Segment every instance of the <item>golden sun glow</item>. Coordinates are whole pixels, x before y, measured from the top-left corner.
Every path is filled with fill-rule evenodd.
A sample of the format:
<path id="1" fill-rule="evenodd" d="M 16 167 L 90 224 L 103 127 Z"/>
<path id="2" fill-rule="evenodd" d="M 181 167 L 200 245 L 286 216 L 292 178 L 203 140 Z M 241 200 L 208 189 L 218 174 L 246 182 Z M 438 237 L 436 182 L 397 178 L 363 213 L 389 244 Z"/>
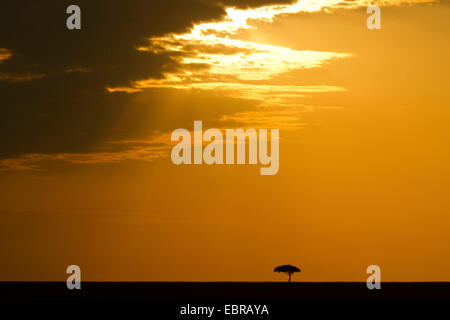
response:
<path id="1" fill-rule="evenodd" d="M 271 22 L 276 16 L 304 12 L 308 13 L 322 11 L 329 12 L 336 9 L 354 9 L 372 4 L 383 5 L 395 5 L 410 3 L 432 2 L 434 0 L 392 0 L 370 1 L 365 0 L 353 1 L 331 0 L 300 0 L 293 4 L 264 6 L 252 9 L 226 8 L 226 14 L 221 21 L 196 24 L 188 32 L 179 34 L 174 33 L 150 38 L 148 46 L 136 48 L 141 51 L 149 51 L 156 54 L 167 53 L 178 63 L 177 71 L 164 74 L 164 79 L 146 79 L 133 82 L 131 87 L 118 87 L 106 88 L 110 92 L 134 93 L 150 88 L 194 89 L 219 91 L 227 96 L 264 101 L 264 105 L 272 104 L 277 106 L 290 104 L 286 99 L 303 97 L 305 93 L 336 91 L 344 91 L 343 88 L 332 86 L 298 86 L 290 84 L 276 84 L 268 85 L 262 81 L 272 80 L 277 76 L 298 69 L 318 68 L 333 60 L 351 57 L 351 53 L 326 52 L 306 50 L 295 50 L 290 48 L 239 40 L 239 32 L 246 29 L 256 28 L 258 23 Z"/>
<path id="2" fill-rule="evenodd" d="M 220 90 L 230 96 L 243 98 L 260 100 L 267 99 L 267 93 L 271 93 L 271 101 L 279 103 L 286 97 L 302 97 L 305 92 L 341 91 L 344 89 L 330 86 L 320 86 L 316 88 L 290 85 L 275 84 L 270 86 L 257 82 L 272 79 L 278 75 L 297 69 L 317 68 L 334 59 L 345 58 L 352 56 L 347 53 L 324 52 L 307 50 L 296 50 L 289 48 L 240 40 L 237 34 L 240 30 L 252 28 L 256 22 L 271 22 L 276 15 L 305 11 L 310 12 L 320 10 L 326 6 L 334 5 L 337 1 L 320 2 L 310 1 L 300 1 L 292 5 L 278 5 L 266 6 L 254 9 L 242 10 L 234 8 L 226 8 L 226 15 L 221 21 L 194 25 L 190 32 L 179 34 L 168 34 L 164 36 L 150 38 L 148 46 L 137 48 L 141 51 L 150 51 L 156 54 L 167 53 L 179 64 L 175 72 L 167 73 L 163 79 L 150 79 L 135 81 L 131 87 L 119 87 L 107 88 L 109 92 L 119 92 L 134 93 L 147 88 L 163 88 L 214 90 Z"/>
<path id="3" fill-rule="evenodd" d="M 329 0 L 300 0 L 293 4 L 287 5 L 271 5 L 247 10 L 232 8 L 227 8 L 225 17 L 219 22 L 202 23 L 194 25 L 190 31 L 182 34 L 170 34 L 160 37 L 151 37 L 149 46 L 137 48 L 141 51 L 151 51 L 156 54 L 163 53 L 173 54 L 173 58 L 179 63 L 178 72 L 166 74 L 164 79 L 159 83 L 173 87 L 174 80 L 180 83 L 197 83 L 195 87 L 203 87 L 198 83 L 217 82 L 223 82 L 224 77 L 229 82 L 233 82 L 270 79 L 275 76 L 293 70 L 303 68 L 316 68 L 333 59 L 351 57 L 348 53 L 324 52 L 304 50 L 295 50 L 288 48 L 239 40 L 238 31 L 254 28 L 257 23 L 266 22 L 272 22 L 276 16 L 304 12 L 329 11 L 342 8 L 349 9 L 358 8 L 372 4 L 385 5 L 396 5 L 406 3 L 434 2 L 431 0 L 391 0 L 369 1 L 365 0 L 353 1 Z M 110 93 L 120 91 L 131 93 L 146 88 L 145 83 L 153 87 L 155 81 L 136 81 L 132 88 L 109 88 Z"/>

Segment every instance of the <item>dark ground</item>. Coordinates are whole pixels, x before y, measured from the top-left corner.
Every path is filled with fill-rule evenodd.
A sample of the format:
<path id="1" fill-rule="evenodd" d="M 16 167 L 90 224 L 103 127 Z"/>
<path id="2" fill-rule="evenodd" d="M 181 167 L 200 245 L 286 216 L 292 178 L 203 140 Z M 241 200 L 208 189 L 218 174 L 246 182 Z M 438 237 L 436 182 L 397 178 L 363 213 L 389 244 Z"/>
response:
<path id="1" fill-rule="evenodd" d="M 309 301 L 318 300 L 406 300 L 450 300 L 450 282 L 394 283 L 383 282 L 381 290 L 368 290 L 366 283 L 348 282 L 324 282 L 320 283 L 306 282 L 281 283 L 277 282 L 260 283 L 256 282 L 119 282 L 82 282 L 82 290 L 68 290 L 65 282 L 0 282 L 0 299 L 13 300 L 17 299 L 60 300 L 135 300 L 168 301 L 202 300 L 215 301 L 231 300 L 268 301 L 305 300 Z"/>
<path id="2" fill-rule="evenodd" d="M 45 316 L 53 312 L 59 317 L 60 313 L 54 306 L 62 307 L 65 312 L 75 313 L 81 317 L 87 313 L 86 306 L 90 315 L 95 312 L 104 317 L 109 314 L 116 316 L 121 313 L 129 318 L 130 312 L 152 319 L 298 319 L 310 312 L 317 316 L 335 315 L 340 313 L 346 316 L 352 313 L 359 317 L 368 314 L 383 317 L 388 312 L 391 316 L 397 314 L 404 317 L 406 313 L 416 315 L 418 306 L 429 316 L 429 310 L 437 310 L 436 301 L 448 312 L 450 301 L 450 282 L 418 283 L 381 283 L 381 290 L 368 290 L 365 283 L 348 283 L 343 282 L 327 283 L 313 283 L 309 282 L 283 283 L 212 282 L 208 283 L 191 282 L 155 282 L 119 283 L 81 282 L 81 290 L 68 290 L 65 282 L 0 282 L 0 302 L 8 307 L 13 309 L 15 313 L 25 311 L 35 315 L 43 305 Z M 260 305 L 267 304 L 270 315 L 224 315 L 224 306 L 232 304 Z M 214 306 L 217 311 L 211 318 L 204 315 L 180 315 L 181 308 L 189 304 L 196 306 Z M 366 312 L 362 314 L 354 307 L 355 303 Z"/>

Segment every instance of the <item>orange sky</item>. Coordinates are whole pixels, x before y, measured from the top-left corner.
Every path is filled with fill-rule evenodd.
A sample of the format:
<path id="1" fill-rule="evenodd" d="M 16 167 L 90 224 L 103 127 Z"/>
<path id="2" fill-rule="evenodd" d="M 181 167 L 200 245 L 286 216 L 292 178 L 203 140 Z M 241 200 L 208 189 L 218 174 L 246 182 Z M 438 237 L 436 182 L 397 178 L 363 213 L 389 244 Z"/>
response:
<path id="1" fill-rule="evenodd" d="M 83 136 L 82 122 L 57 126 L 38 142 L 28 143 L 25 134 L 13 144 L 24 146 L 22 151 L 4 152 L 0 160 L 0 246 L 2 253 L 0 280 L 65 280 L 65 267 L 73 263 L 81 266 L 83 281 L 277 281 L 286 279 L 272 272 L 275 265 L 294 264 L 303 270 L 295 279 L 307 281 L 365 281 L 367 265 L 380 265 L 382 281 L 450 281 L 450 192 L 449 59 L 450 6 L 448 2 L 406 1 L 398 7 L 388 0 L 382 8 L 382 30 L 367 30 L 364 2 L 357 8 L 334 8 L 334 1 L 329 1 L 327 10 L 290 10 L 292 5 L 275 9 L 286 13 L 253 20 L 235 30 L 236 22 L 220 26 L 227 18 L 202 19 L 198 26 L 213 22 L 216 29 L 198 36 L 187 27 L 173 32 L 149 34 L 146 41 L 130 48 L 157 58 L 137 69 L 153 68 L 159 63 L 161 72 L 157 76 L 130 78 L 127 82 L 106 83 L 101 90 L 102 104 L 121 107 L 114 115 L 105 113 L 93 118 L 92 123 L 105 123 L 98 135 L 86 138 L 93 144 L 88 148 L 74 147 L 48 151 L 45 146 L 55 146 L 59 136 L 71 131 Z M 280 170 L 276 176 L 260 176 L 259 165 L 175 166 L 170 159 L 170 133 L 179 127 L 193 130 L 193 120 L 203 120 L 203 128 L 280 128 Z M 64 95 L 77 86 L 71 84 L 84 81 L 83 94 L 89 91 L 96 68 L 78 64 L 78 71 L 64 73 L 69 79 Z M 21 54 L 0 41 L 0 81 L 14 86 L 13 71 L 2 78 L 2 66 Z M 19 81 L 26 93 L 51 77 L 49 70 L 27 71 L 28 79 Z M 80 108 L 103 108 L 91 97 L 92 104 Z M 29 102 L 40 108 L 40 99 Z M 89 38 L 89 29 L 79 31 Z M 165 64 L 158 57 L 171 58 Z M 63 116 L 76 116 L 76 110 Z M 95 52 L 88 59 L 96 60 Z"/>

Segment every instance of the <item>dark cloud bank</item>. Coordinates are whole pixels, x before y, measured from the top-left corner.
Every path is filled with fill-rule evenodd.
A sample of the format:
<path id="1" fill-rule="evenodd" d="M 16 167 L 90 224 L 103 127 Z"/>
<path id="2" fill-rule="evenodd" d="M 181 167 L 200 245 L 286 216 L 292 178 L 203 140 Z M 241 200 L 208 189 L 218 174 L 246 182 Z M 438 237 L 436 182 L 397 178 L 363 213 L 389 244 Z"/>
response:
<path id="1" fill-rule="evenodd" d="M 0 95 L 1 99 L 0 136 L 0 158 L 8 158 L 27 153 L 86 152 L 94 151 L 104 141 L 115 135 L 133 136 L 133 126 L 116 128 L 115 123 L 123 114 L 132 96 L 124 94 L 109 95 L 104 87 L 126 85 L 129 81 L 153 77 L 162 77 L 162 72 L 176 69 L 176 62 L 168 56 L 136 51 L 135 47 L 144 43 L 148 37 L 167 33 L 184 31 L 196 22 L 218 19 L 224 14 L 224 6 L 231 5 L 240 7 L 259 6 L 270 3 L 285 3 L 293 1 L 253 0 L 244 1 L 230 0 L 216 2 L 208 0 L 121 1 L 90 0 L 76 1 L 5 1 L 0 2 L 0 48 L 7 48 L 13 56 L 0 62 Z M 67 15 L 65 11 L 70 4 L 78 4 L 82 10 L 82 31 L 68 31 L 65 25 Z"/>

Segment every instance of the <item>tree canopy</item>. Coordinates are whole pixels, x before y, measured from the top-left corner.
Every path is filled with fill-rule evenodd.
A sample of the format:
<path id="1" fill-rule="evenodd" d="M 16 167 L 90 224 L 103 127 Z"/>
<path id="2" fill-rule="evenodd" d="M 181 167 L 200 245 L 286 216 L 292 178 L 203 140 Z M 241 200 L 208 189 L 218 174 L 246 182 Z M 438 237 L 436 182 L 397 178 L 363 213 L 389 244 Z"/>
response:
<path id="1" fill-rule="evenodd" d="M 282 265 L 277 267 L 273 270 L 275 271 L 273 272 L 284 273 L 288 274 L 289 278 L 289 282 L 291 282 L 291 275 L 296 272 L 300 272 L 302 271 L 298 268 L 294 266 L 290 265 Z"/>

